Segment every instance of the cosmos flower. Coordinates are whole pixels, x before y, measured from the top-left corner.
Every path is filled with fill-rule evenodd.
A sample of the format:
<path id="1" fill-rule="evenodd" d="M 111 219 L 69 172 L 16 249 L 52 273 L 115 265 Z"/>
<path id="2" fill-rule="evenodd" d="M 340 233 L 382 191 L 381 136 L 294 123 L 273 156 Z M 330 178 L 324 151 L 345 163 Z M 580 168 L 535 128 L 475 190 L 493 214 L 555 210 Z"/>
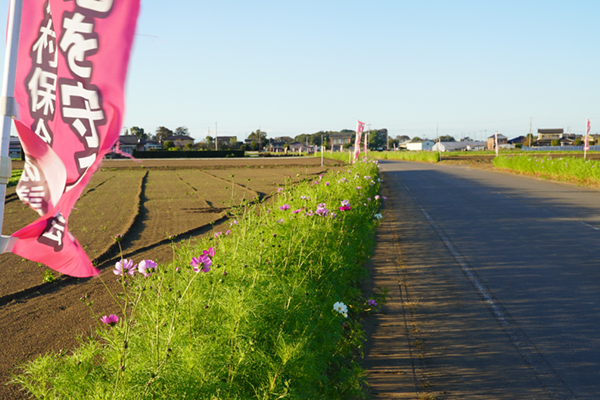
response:
<path id="1" fill-rule="evenodd" d="M 286 203 L 287 204 L 284 204 L 278 208 L 282 211 L 285 211 L 289 209 L 290 207 L 290 205 Z"/>
<path id="2" fill-rule="evenodd" d="M 119 320 L 119 317 L 113 314 L 111 314 L 107 316 L 106 315 L 101 317 L 100 320 L 103 323 L 108 325 L 113 326 L 117 324 Z"/>
<path id="3" fill-rule="evenodd" d="M 336 311 L 341 314 L 345 317 L 347 317 L 347 312 L 348 310 L 346 305 L 342 302 L 335 302 L 333 306 L 334 311 Z"/>
<path id="4" fill-rule="evenodd" d="M 206 255 L 202 255 L 198 257 L 192 257 L 192 262 L 191 260 L 190 264 L 193 268 L 193 271 L 197 273 L 201 271 L 205 273 L 209 272 L 211 269 L 210 267 L 212 263 L 211 259 L 207 256 Z"/>
<path id="5" fill-rule="evenodd" d="M 130 275 L 130 276 L 134 275 L 135 271 L 132 260 L 124 259 L 119 261 L 115 264 L 115 268 L 112 272 L 116 275 L 123 276 L 126 274 Z"/>
<path id="6" fill-rule="evenodd" d="M 146 277 L 150 277 L 152 274 L 152 272 L 156 271 L 157 267 L 157 263 L 151 260 L 142 260 L 138 265 L 138 271 Z"/>

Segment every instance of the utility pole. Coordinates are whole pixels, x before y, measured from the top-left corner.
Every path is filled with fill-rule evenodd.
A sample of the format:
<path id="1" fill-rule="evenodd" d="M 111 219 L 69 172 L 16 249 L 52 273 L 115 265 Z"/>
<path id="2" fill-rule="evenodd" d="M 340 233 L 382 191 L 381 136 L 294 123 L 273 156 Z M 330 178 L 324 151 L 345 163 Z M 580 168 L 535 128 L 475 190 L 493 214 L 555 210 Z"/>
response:
<path id="1" fill-rule="evenodd" d="M 530 122 L 529 139 L 529 147 L 531 147 L 532 143 L 531 143 L 533 135 L 532 132 L 532 117 L 530 117 Z"/>
<path id="2" fill-rule="evenodd" d="M 218 150 L 218 135 L 217 126 L 217 122 L 215 122 L 215 150 Z"/>

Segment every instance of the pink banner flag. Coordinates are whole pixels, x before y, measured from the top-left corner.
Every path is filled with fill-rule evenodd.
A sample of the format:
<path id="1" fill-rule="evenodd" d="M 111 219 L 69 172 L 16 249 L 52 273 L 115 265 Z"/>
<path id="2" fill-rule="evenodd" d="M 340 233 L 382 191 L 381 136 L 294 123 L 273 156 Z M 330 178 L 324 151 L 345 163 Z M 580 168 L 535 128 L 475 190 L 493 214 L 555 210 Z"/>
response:
<path id="1" fill-rule="evenodd" d="M 355 152 L 354 157 L 354 161 L 355 163 L 358 159 L 360 152 L 361 136 L 364 129 L 365 122 L 357 121 L 357 127 L 355 143 L 354 149 L 355 148 L 354 152 Z"/>
<path id="2" fill-rule="evenodd" d="M 498 143 L 498 139 L 497 132 L 495 132 L 494 137 L 495 149 L 496 157 L 498 157 L 499 150 Z"/>
<path id="3" fill-rule="evenodd" d="M 585 151 L 589 151 L 590 147 L 589 146 L 589 138 L 590 126 L 590 122 L 589 118 L 587 119 L 586 120 L 586 131 L 584 149 Z"/>
<path id="4" fill-rule="evenodd" d="M 363 140 L 365 156 L 368 154 L 368 138 L 369 132 L 366 132 L 364 135 L 364 142 Z"/>
<path id="5" fill-rule="evenodd" d="M 124 113 L 124 85 L 140 0 L 117 1 L 113 0 L 24 0 L 20 38 L 15 93 L 16 102 L 20 104 L 20 120 L 14 121 L 26 156 L 25 168 L 16 190 L 20 199 L 41 215 L 37 220 L 12 235 L 17 239 L 12 251 L 22 257 L 45 264 L 61 273 L 78 277 L 88 277 L 98 273 L 77 241 L 68 230 L 68 221 L 71 210 L 106 153 L 110 152 L 119 135 Z"/>

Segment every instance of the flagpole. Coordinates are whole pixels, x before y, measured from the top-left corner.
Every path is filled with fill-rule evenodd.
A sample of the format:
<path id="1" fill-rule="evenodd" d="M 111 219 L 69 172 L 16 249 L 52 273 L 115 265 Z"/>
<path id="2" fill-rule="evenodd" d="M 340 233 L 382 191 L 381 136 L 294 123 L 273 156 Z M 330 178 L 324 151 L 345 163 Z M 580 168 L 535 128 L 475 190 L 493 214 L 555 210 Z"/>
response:
<path id="1" fill-rule="evenodd" d="M 0 114 L 4 115 L 0 140 L 0 199 L 1 203 L 0 212 L 0 235 L 2 230 L 6 189 L 12 170 L 11 159 L 9 155 L 10 131 L 11 130 L 12 118 L 17 116 L 17 106 L 14 97 L 18 51 L 22 10 L 22 0 L 10 0 L 5 56 L 5 61 L 2 90 L 0 100 Z M 0 252 L 10 251 L 9 241 L 7 237 L 3 237 L 0 241 Z"/>

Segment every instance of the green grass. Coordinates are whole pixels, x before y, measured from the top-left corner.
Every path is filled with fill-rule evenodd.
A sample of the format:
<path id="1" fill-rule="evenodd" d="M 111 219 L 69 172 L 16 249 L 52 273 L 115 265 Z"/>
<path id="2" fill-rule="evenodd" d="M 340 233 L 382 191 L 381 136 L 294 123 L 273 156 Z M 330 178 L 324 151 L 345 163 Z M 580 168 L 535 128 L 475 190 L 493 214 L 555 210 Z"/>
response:
<path id="1" fill-rule="evenodd" d="M 375 158 L 380 159 L 399 160 L 406 161 L 415 161 L 420 162 L 435 163 L 439 162 L 439 153 L 430 151 L 388 151 L 384 152 L 374 152 L 369 154 L 373 155 Z"/>
<path id="2" fill-rule="evenodd" d="M 378 169 L 375 162 L 359 162 L 342 173 L 328 173 L 313 181 L 282 189 L 274 203 L 241 207 L 232 219 L 231 232 L 224 232 L 212 238 L 192 242 L 177 251 L 177 260 L 168 265 L 160 265 L 150 278 L 138 274 L 129 278 L 115 298 L 120 322 L 112 328 L 99 323 L 96 334 L 82 341 L 81 346 L 69 353 L 47 354 L 25 365 L 23 372 L 13 379 L 38 399 L 70 398 L 103 399 L 345 399 L 362 397 L 363 370 L 359 366 L 363 336 L 359 318 L 369 310 L 358 286 L 365 275 L 363 264 L 368 258 L 374 244 L 375 215 L 382 201 L 374 197 L 379 190 Z M 211 247 L 215 249 L 211 272 L 195 273 L 190 266 L 190 260 Z M 335 302 L 344 302 L 348 307 L 347 318 L 332 309 Z M 315 215 L 319 204 L 325 204 L 330 213 L 326 216 Z M 351 211 L 339 211 L 342 199 L 350 201 Z"/>
<path id="3" fill-rule="evenodd" d="M 18 169 L 13 169 L 11 173 L 11 177 L 9 179 L 9 183 L 8 181 L 7 187 L 16 186 L 20 178 L 23 171 L 24 170 Z"/>
<path id="4" fill-rule="evenodd" d="M 568 180 L 581 183 L 600 183 L 600 163 L 596 161 L 586 160 L 582 158 L 553 156 L 534 157 L 530 155 L 523 155 L 519 156 L 501 156 L 493 159 L 494 167 L 532 175 L 537 175 L 560 180 Z"/>

